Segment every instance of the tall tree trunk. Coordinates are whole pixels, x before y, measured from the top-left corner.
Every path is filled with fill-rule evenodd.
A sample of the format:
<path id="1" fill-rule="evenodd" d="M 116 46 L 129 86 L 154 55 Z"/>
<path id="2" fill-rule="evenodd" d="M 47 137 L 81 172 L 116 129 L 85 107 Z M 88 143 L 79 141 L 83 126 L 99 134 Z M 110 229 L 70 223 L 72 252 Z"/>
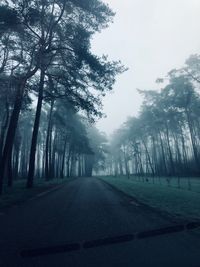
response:
<path id="1" fill-rule="evenodd" d="M 49 116 L 47 131 L 46 141 L 45 158 L 45 179 L 48 180 L 49 180 L 49 161 L 50 163 L 49 154 L 49 146 L 51 145 L 50 143 L 50 139 L 52 138 L 50 138 L 52 130 L 52 116 L 54 104 L 54 100 L 52 100 L 51 103 L 50 111 Z"/>
<path id="2" fill-rule="evenodd" d="M 121 157 L 119 154 L 119 165 L 120 175 L 123 176 L 123 169 Z"/>
<path id="3" fill-rule="evenodd" d="M 27 79 L 23 79 L 17 89 L 14 106 L 11 116 L 7 132 L 6 136 L 5 143 L 4 147 L 0 164 L 0 195 L 2 194 L 4 177 L 5 177 L 5 173 L 7 170 L 9 161 L 9 157 L 11 156 L 17 127 L 20 113 L 22 105 L 25 88 L 26 83 Z"/>
<path id="4" fill-rule="evenodd" d="M 168 173 L 167 169 L 166 160 L 165 154 L 163 141 L 162 138 L 160 131 L 159 132 L 159 136 L 161 148 L 162 156 L 162 160 L 164 168 L 164 175 L 167 175 Z"/>
<path id="5" fill-rule="evenodd" d="M 78 177 L 81 177 L 82 175 L 82 166 L 81 162 L 82 164 L 81 154 L 79 154 L 78 157 Z"/>
<path id="6" fill-rule="evenodd" d="M 35 169 L 35 160 L 37 144 L 37 140 L 39 129 L 41 113 L 42 108 L 43 94 L 44 84 L 45 72 L 42 68 L 40 75 L 39 91 L 38 98 L 36 113 L 33 131 L 32 138 L 30 155 L 29 164 L 29 169 L 27 181 L 27 188 L 32 188 L 33 186 L 34 175 Z"/>
<path id="7" fill-rule="evenodd" d="M 60 174 L 61 178 L 64 178 L 64 170 L 65 158 L 66 154 L 67 142 L 67 136 L 66 134 L 64 146 L 63 153 L 62 157 L 61 170 Z"/>
<path id="8" fill-rule="evenodd" d="M 12 158 L 12 152 L 11 154 L 8 161 L 7 176 L 8 174 L 8 184 L 7 182 L 8 187 L 12 187 L 13 183 L 13 173 Z"/>
<path id="9" fill-rule="evenodd" d="M 72 151 L 71 145 L 69 145 L 69 150 L 67 160 L 67 176 L 69 179 L 70 175 L 70 162 Z"/>
<path id="10" fill-rule="evenodd" d="M 188 125 L 191 139 L 193 152 L 196 165 L 197 169 L 200 170 L 200 163 L 198 155 L 197 147 L 196 146 L 194 133 L 193 128 L 192 122 L 190 116 L 189 111 L 187 108 L 185 111 L 187 118 Z"/>
<path id="11" fill-rule="evenodd" d="M 76 164 L 75 155 L 75 151 L 72 151 L 71 160 L 70 176 L 71 177 L 75 177 L 75 162 Z"/>
<path id="12" fill-rule="evenodd" d="M 144 140 L 142 140 L 146 153 L 147 159 L 149 163 L 153 177 L 154 177 L 154 173 L 155 174 L 151 160 L 151 158 L 146 144 Z"/>
<path id="13" fill-rule="evenodd" d="M 130 173 L 128 163 L 128 159 L 126 151 L 126 148 L 124 144 L 123 146 L 123 152 L 124 162 L 126 175 L 129 180 L 130 176 Z"/>
<path id="14" fill-rule="evenodd" d="M 3 120 L 1 129 L 0 142 L 0 161 L 2 156 L 4 143 L 5 136 L 9 121 L 9 104 L 7 100 L 5 105 L 6 109 L 5 115 Z"/>
<path id="15" fill-rule="evenodd" d="M 166 135 L 168 148 L 170 163 L 171 168 L 171 172 L 170 176 L 175 174 L 175 168 L 173 159 L 172 152 L 170 144 L 169 133 L 168 125 L 166 123 Z"/>

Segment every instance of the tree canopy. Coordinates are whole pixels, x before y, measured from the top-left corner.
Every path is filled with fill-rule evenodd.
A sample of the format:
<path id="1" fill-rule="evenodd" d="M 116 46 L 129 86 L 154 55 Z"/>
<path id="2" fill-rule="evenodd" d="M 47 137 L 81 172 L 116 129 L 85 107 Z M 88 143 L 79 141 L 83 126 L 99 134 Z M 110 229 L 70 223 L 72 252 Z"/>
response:
<path id="1" fill-rule="evenodd" d="M 109 61 L 107 56 L 98 57 L 91 52 L 91 40 L 94 34 L 106 28 L 113 19 L 114 14 L 110 8 L 100 0 L 85 1 L 79 0 L 25 0 L 7 1 L 1 1 L 0 8 L 0 81 L 2 87 L 1 100 L 4 108 L 1 119 L 1 136 L 0 183 L 0 192 L 2 192 L 3 184 L 9 172 L 12 178 L 10 170 L 16 164 L 16 172 L 20 173 L 20 164 L 24 164 L 22 173 L 27 175 L 27 187 L 32 187 L 35 174 L 45 172 L 46 179 L 50 171 L 50 165 L 59 162 L 61 170 L 61 176 L 73 174 L 74 170 L 69 173 L 69 169 L 75 169 L 74 165 L 77 161 L 77 154 L 92 153 L 85 128 L 85 116 L 91 121 L 102 116 L 101 105 L 102 97 L 113 88 L 116 76 L 126 70 L 119 61 Z M 20 127 L 27 128 L 23 124 L 22 116 L 25 118 L 30 115 L 31 129 L 31 140 L 21 140 L 26 137 L 21 133 Z M 63 170 L 67 161 L 68 171 Z M 59 146 L 65 146 L 61 154 Z M 17 152 L 14 150 L 18 142 Z M 79 112 L 85 112 L 80 117 Z M 41 150 L 43 155 L 40 159 Z M 25 156 L 30 158 L 25 160 Z M 48 123 L 43 122 L 47 119 Z"/>

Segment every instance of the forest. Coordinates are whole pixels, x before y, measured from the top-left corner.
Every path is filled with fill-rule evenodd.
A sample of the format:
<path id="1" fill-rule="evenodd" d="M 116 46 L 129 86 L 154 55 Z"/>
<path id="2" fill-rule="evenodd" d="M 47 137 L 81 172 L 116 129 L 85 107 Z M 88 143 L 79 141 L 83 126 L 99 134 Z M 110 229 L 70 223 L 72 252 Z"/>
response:
<path id="1" fill-rule="evenodd" d="M 102 163 L 100 149 L 105 138 L 94 126 L 94 121 L 102 116 L 102 108 L 101 101 L 107 92 L 112 90 L 116 75 L 126 71 L 120 61 L 109 61 L 107 56 L 98 57 L 91 52 L 91 41 L 94 34 L 106 28 L 113 19 L 114 14 L 107 5 L 97 0 L 72 0 L 68 1 L 58 0 L 46 0 L 36 1 L 17 0 L 13 1 L 1 1 L 0 10 L 0 84 L 1 88 L 0 101 L 0 195 L 5 187 L 12 187 L 14 181 L 24 179 L 27 188 L 32 188 L 35 178 L 49 180 L 57 177 L 92 176 L 92 168 Z M 100 161 L 96 161 L 99 156 Z"/>
<path id="2" fill-rule="evenodd" d="M 120 61 L 109 61 L 108 56 L 98 57 L 91 52 L 91 41 L 95 33 L 100 32 L 109 26 L 115 14 L 106 4 L 97 0 L 88 1 L 74 0 L 67 1 L 59 0 L 47 0 L 35 1 L 18 0 L 16 1 L 2 1 L 0 7 L 0 84 L 1 88 L 0 99 L 0 195 L 5 187 L 12 187 L 15 181 L 24 180 L 25 188 L 32 188 L 36 179 L 51 180 L 55 178 L 76 177 L 98 175 L 128 176 L 133 175 L 141 177 L 166 177 L 169 184 L 171 176 L 188 177 L 188 186 L 190 187 L 190 177 L 200 176 L 200 96 L 199 92 L 200 76 L 200 55 L 196 54 L 190 56 L 182 68 L 172 70 L 163 78 L 158 78 L 156 82 L 160 90 L 137 90 L 144 98 L 138 117 L 129 117 L 125 123 L 109 137 L 95 128 L 95 122 L 104 115 L 102 111 L 102 100 L 105 95 L 112 90 L 117 76 L 127 70 Z"/>
<path id="3" fill-rule="evenodd" d="M 154 267 L 199 266 L 200 258 L 200 103 L 200 40 L 197 33 L 200 20 L 199 12 L 200 2 L 196 0 L 170 0 L 166 1 L 146 0 L 0 0 L 0 267 L 42 267 L 47 266 L 90 267 Z"/>
<path id="4" fill-rule="evenodd" d="M 178 177 L 180 184 L 180 177 L 188 177 L 188 186 L 190 187 L 190 177 L 198 177 L 200 173 L 200 93 L 200 57 L 197 53 L 189 57 L 182 68 L 172 70 L 167 74 L 165 78 L 158 78 L 156 81 L 161 89 L 159 90 L 138 90 L 144 100 L 139 113 L 138 117 L 129 117 L 122 127 L 115 131 L 111 139 L 110 146 L 110 156 L 107 160 L 107 174 L 116 176 L 123 175 L 129 176 L 134 175 L 142 177 L 167 177 L 168 184 L 170 181 L 170 177 Z"/>

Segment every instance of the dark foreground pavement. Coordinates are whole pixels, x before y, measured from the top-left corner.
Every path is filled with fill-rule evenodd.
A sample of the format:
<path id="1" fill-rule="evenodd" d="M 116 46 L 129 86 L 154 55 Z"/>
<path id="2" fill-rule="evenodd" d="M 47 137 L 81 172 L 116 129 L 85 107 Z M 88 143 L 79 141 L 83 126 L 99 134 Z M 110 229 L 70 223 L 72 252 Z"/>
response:
<path id="1" fill-rule="evenodd" d="M 60 189 L 37 199 L 30 201 L 22 205 L 11 208 L 4 213 L 0 213 L 0 267 L 41 267 L 45 266 L 66 267 L 100 267 L 124 267 L 129 266 L 134 267 L 166 267 L 183 267 L 200 267 L 200 230 L 180 231 L 180 232 L 144 238 L 137 238 L 132 240 L 134 236 L 132 234 L 164 227 L 173 226 L 182 223 L 174 219 L 167 215 L 160 213 L 140 204 L 119 192 L 114 189 L 97 178 L 80 178 L 72 181 L 65 185 Z M 89 242 L 87 241 L 98 240 L 95 242 Z"/>

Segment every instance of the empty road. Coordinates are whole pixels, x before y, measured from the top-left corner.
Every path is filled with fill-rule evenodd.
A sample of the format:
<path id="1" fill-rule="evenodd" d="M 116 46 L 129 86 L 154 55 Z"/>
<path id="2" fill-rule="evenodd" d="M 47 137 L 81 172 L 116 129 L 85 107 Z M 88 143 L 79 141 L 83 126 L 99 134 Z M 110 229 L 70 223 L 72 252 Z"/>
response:
<path id="1" fill-rule="evenodd" d="M 107 267 L 124 267 L 128 266 L 135 267 L 169 267 L 177 266 L 200 267 L 200 230 L 181 231 L 176 233 L 172 233 L 144 238 L 139 238 L 140 234 L 151 230 L 179 225 L 186 222 L 179 221 L 168 215 L 152 209 L 121 193 L 97 178 L 77 178 L 65 184 L 61 189 L 9 209 L 0 215 L 0 267 L 49 267 L 53 266 L 58 267 L 100 267 L 98 266 Z"/>

